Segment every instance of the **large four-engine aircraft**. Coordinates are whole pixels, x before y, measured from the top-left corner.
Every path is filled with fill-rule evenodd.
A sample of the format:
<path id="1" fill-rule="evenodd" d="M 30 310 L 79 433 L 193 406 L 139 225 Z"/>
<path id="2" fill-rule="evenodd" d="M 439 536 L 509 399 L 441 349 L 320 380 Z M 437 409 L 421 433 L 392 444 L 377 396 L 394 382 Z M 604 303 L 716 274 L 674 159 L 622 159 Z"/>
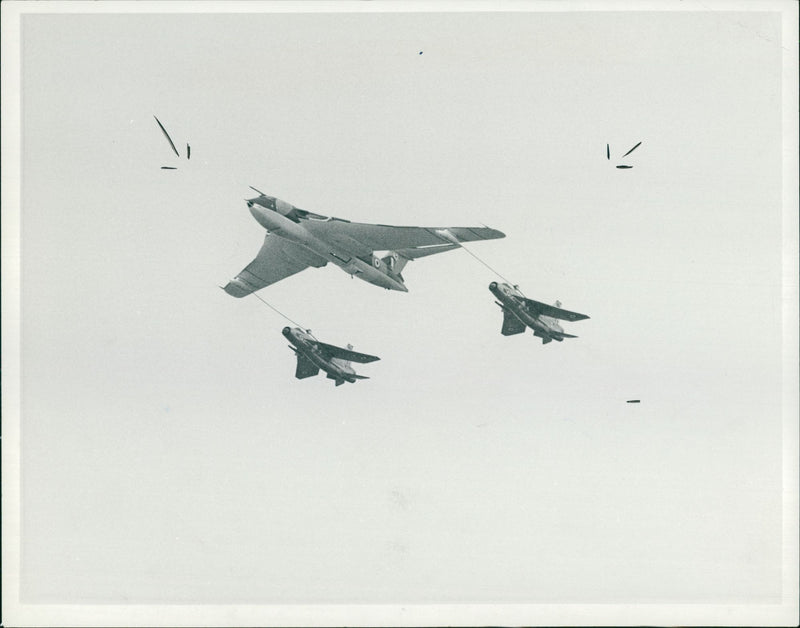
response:
<path id="1" fill-rule="evenodd" d="M 496 303 L 503 309 L 504 318 L 501 333 L 506 336 L 522 333 L 528 326 L 533 330 L 534 336 L 542 338 L 542 343 L 546 344 L 554 340 L 561 342 L 565 338 L 576 338 L 577 336 L 565 333 L 556 319 L 572 321 L 588 319 L 588 315 L 568 311 L 560 308 L 560 302 L 556 302 L 555 306 L 532 300 L 524 297 L 517 287 L 504 283 L 491 282 L 488 287 L 498 300 Z"/>
<path id="2" fill-rule="evenodd" d="M 297 363 L 295 376 L 299 379 L 316 376 L 323 369 L 327 374 L 327 379 L 334 379 L 336 387 L 346 382 L 354 383 L 358 379 L 369 379 L 368 377 L 356 374 L 350 364 L 351 362 L 367 363 L 379 360 L 379 357 L 352 351 L 352 345 L 348 345 L 346 349 L 318 341 L 307 332 L 299 328 L 291 328 L 287 326 L 281 331 L 291 344 L 289 348 L 293 350 L 297 357 Z"/>
<path id="3" fill-rule="evenodd" d="M 256 221 L 268 231 L 263 244 L 256 258 L 223 288 L 228 294 L 240 298 L 310 267 L 323 267 L 330 261 L 352 276 L 390 290 L 407 291 L 401 272 L 408 261 L 457 248 L 456 242 L 503 238 L 506 234 L 487 227 L 455 228 L 412 227 L 357 223 L 337 218 L 324 216 L 300 209 L 282 200 L 266 195 L 257 190 L 260 195 L 245 202 Z M 384 257 L 376 255 L 376 251 L 388 252 Z"/>

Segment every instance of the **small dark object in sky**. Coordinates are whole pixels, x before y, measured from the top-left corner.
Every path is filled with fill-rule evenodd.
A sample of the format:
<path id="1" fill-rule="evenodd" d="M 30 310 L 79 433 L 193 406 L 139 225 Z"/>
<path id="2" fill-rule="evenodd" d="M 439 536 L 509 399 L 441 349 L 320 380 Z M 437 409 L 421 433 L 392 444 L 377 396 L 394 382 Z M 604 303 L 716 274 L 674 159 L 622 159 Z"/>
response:
<path id="1" fill-rule="evenodd" d="M 419 55 L 422 55 L 423 53 L 423 51 L 421 51 L 420 50 Z"/>
<path id="2" fill-rule="evenodd" d="M 161 169 L 170 170 L 175 170 L 178 168 L 174 167 L 166 166 L 162 166 Z"/>
<path id="3" fill-rule="evenodd" d="M 610 160 L 610 148 L 608 143 L 607 146 L 607 159 Z"/>
<path id="4" fill-rule="evenodd" d="M 189 160 L 190 159 L 191 151 L 190 145 L 187 143 L 186 147 L 187 155 L 187 160 Z"/>
<path id="5" fill-rule="evenodd" d="M 631 169 L 632 167 L 633 166 L 625 165 L 617 165 L 616 168 L 621 169 Z"/>
<path id="6" fill-rule="evenodd" d="M 641 141 L 638 143 L 626 153 L 622 156 L 624 157 L 628 155 L 634 151 L 637 147 L 641 145 L 642 142 Z"/>
<path id="7" fill-rule="evenodd" d="M 154 116 L 155 119 L 160 128 L 176 155 L 180 157 L 179 153 L 172 140 L 164 127 L 160 122 L 156 116 Z"/>
<path id="8" fill-rule="evenodd" d="M 632 399 L 634 400 L 628 400 L 627 403 L 632 404 L 632 403 L 636 403 L 636 404 L 640 403 L 640 400 L 636 399 Z"/>

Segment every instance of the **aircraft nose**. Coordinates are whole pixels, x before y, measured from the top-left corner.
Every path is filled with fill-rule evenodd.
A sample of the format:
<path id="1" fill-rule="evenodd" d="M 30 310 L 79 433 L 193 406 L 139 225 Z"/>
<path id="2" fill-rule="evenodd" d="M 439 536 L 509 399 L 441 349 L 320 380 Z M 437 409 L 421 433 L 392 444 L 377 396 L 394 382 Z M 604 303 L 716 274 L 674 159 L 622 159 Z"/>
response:
<path id="1" fill-rule="evenodd" d="M 248 201 L 247 203 L 249 211 L 253 217 L 260 225 L 266 229 L 269 229 L 269 222 L 267 215 L 268 210 L 263 207 L 258 203 L 252 201 Z"/>
<path id="2" fill-rule="evenodd" d="M 489 289 L 492 290 L 496 289 L 498 284 L 496 283 L 498 282 L 491 282 L 489 285 Z"/>

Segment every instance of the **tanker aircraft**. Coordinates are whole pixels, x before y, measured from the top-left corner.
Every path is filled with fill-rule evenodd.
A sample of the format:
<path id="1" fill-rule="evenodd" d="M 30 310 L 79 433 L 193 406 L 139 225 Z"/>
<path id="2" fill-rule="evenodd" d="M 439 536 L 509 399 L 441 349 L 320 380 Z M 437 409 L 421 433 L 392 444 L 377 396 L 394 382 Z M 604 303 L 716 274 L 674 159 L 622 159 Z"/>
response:
<path id="1" fill-rule="evenodd" d="M 352 351 L 352 345 L 348 345 L 346 349 L 318 341 L 310 333 L 299 328 L 292 328 L 288 327 L 283 328 L 282 333 L 291 344 L 289 348 L 293 350 L 297 357 L 297 363 L 295 377 L 299 379 L 315 376 L 322 370 L 326 372 L 328 379 L 334 379 L 336 387 L 346 382 L 354 383 L 357 379 L 369 379 L 368 377 L 356 374 L 350 364 L 351 362 L 367 363 L 379 360 L 379 357 Z"/>
<path id="2" fill-rule="evenodd" d="M 246 201 L 251 214 L 268 233 L 256 258 L 223 288 L 229 295 L 240 298 L 310 267 L 323 267 L 330 261 L 352 276 L 386 289 L 407 292 L 401 272 L 408 261 L 458 248 L 460 242 L 503 238 L 506 234 L 488 227 L 448 228 L 397 226 L 359 223 L 312 213 L 252 188 L 260 195 Z M 386 252 L 385 256 L 376 255 L 376 251 Z"/>
<path id="3" fill-rule="evenodd" d="M 590 316 L 565 310 L 560 308 L 561 303 L 557 300 L 554 306 L 525 298 L 516 286 L 511 286 L 506 283 L 491 282 L 488 287 L 498 300 L 496 302 L 503 310 L 504 318 L 501 333 L 506 336 L 523 333 L 528 326 L 533 330 L 534 336 L 542 338 L 542 343 L 546 344 L 554 340 L 561 342 L 565 338 L 576 338 L 577 336 L 565 333 L 562 327 L 558 324 L 557 319 L 572 321 L 588 319 Z"/>

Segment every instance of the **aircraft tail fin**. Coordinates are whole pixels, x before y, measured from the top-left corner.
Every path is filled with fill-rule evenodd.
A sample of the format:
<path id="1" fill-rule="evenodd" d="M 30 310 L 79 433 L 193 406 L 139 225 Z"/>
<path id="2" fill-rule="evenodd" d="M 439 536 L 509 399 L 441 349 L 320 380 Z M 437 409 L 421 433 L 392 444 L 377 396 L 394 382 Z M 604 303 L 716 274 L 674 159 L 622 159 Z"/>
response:
<path id="1" fill-rule="evenodd" d="M 381 261 L 383 262 L 384 266 L 390 274 L 402 279 L 401 273 L 404 268 L 411 259 L 391 250 Z"/>

